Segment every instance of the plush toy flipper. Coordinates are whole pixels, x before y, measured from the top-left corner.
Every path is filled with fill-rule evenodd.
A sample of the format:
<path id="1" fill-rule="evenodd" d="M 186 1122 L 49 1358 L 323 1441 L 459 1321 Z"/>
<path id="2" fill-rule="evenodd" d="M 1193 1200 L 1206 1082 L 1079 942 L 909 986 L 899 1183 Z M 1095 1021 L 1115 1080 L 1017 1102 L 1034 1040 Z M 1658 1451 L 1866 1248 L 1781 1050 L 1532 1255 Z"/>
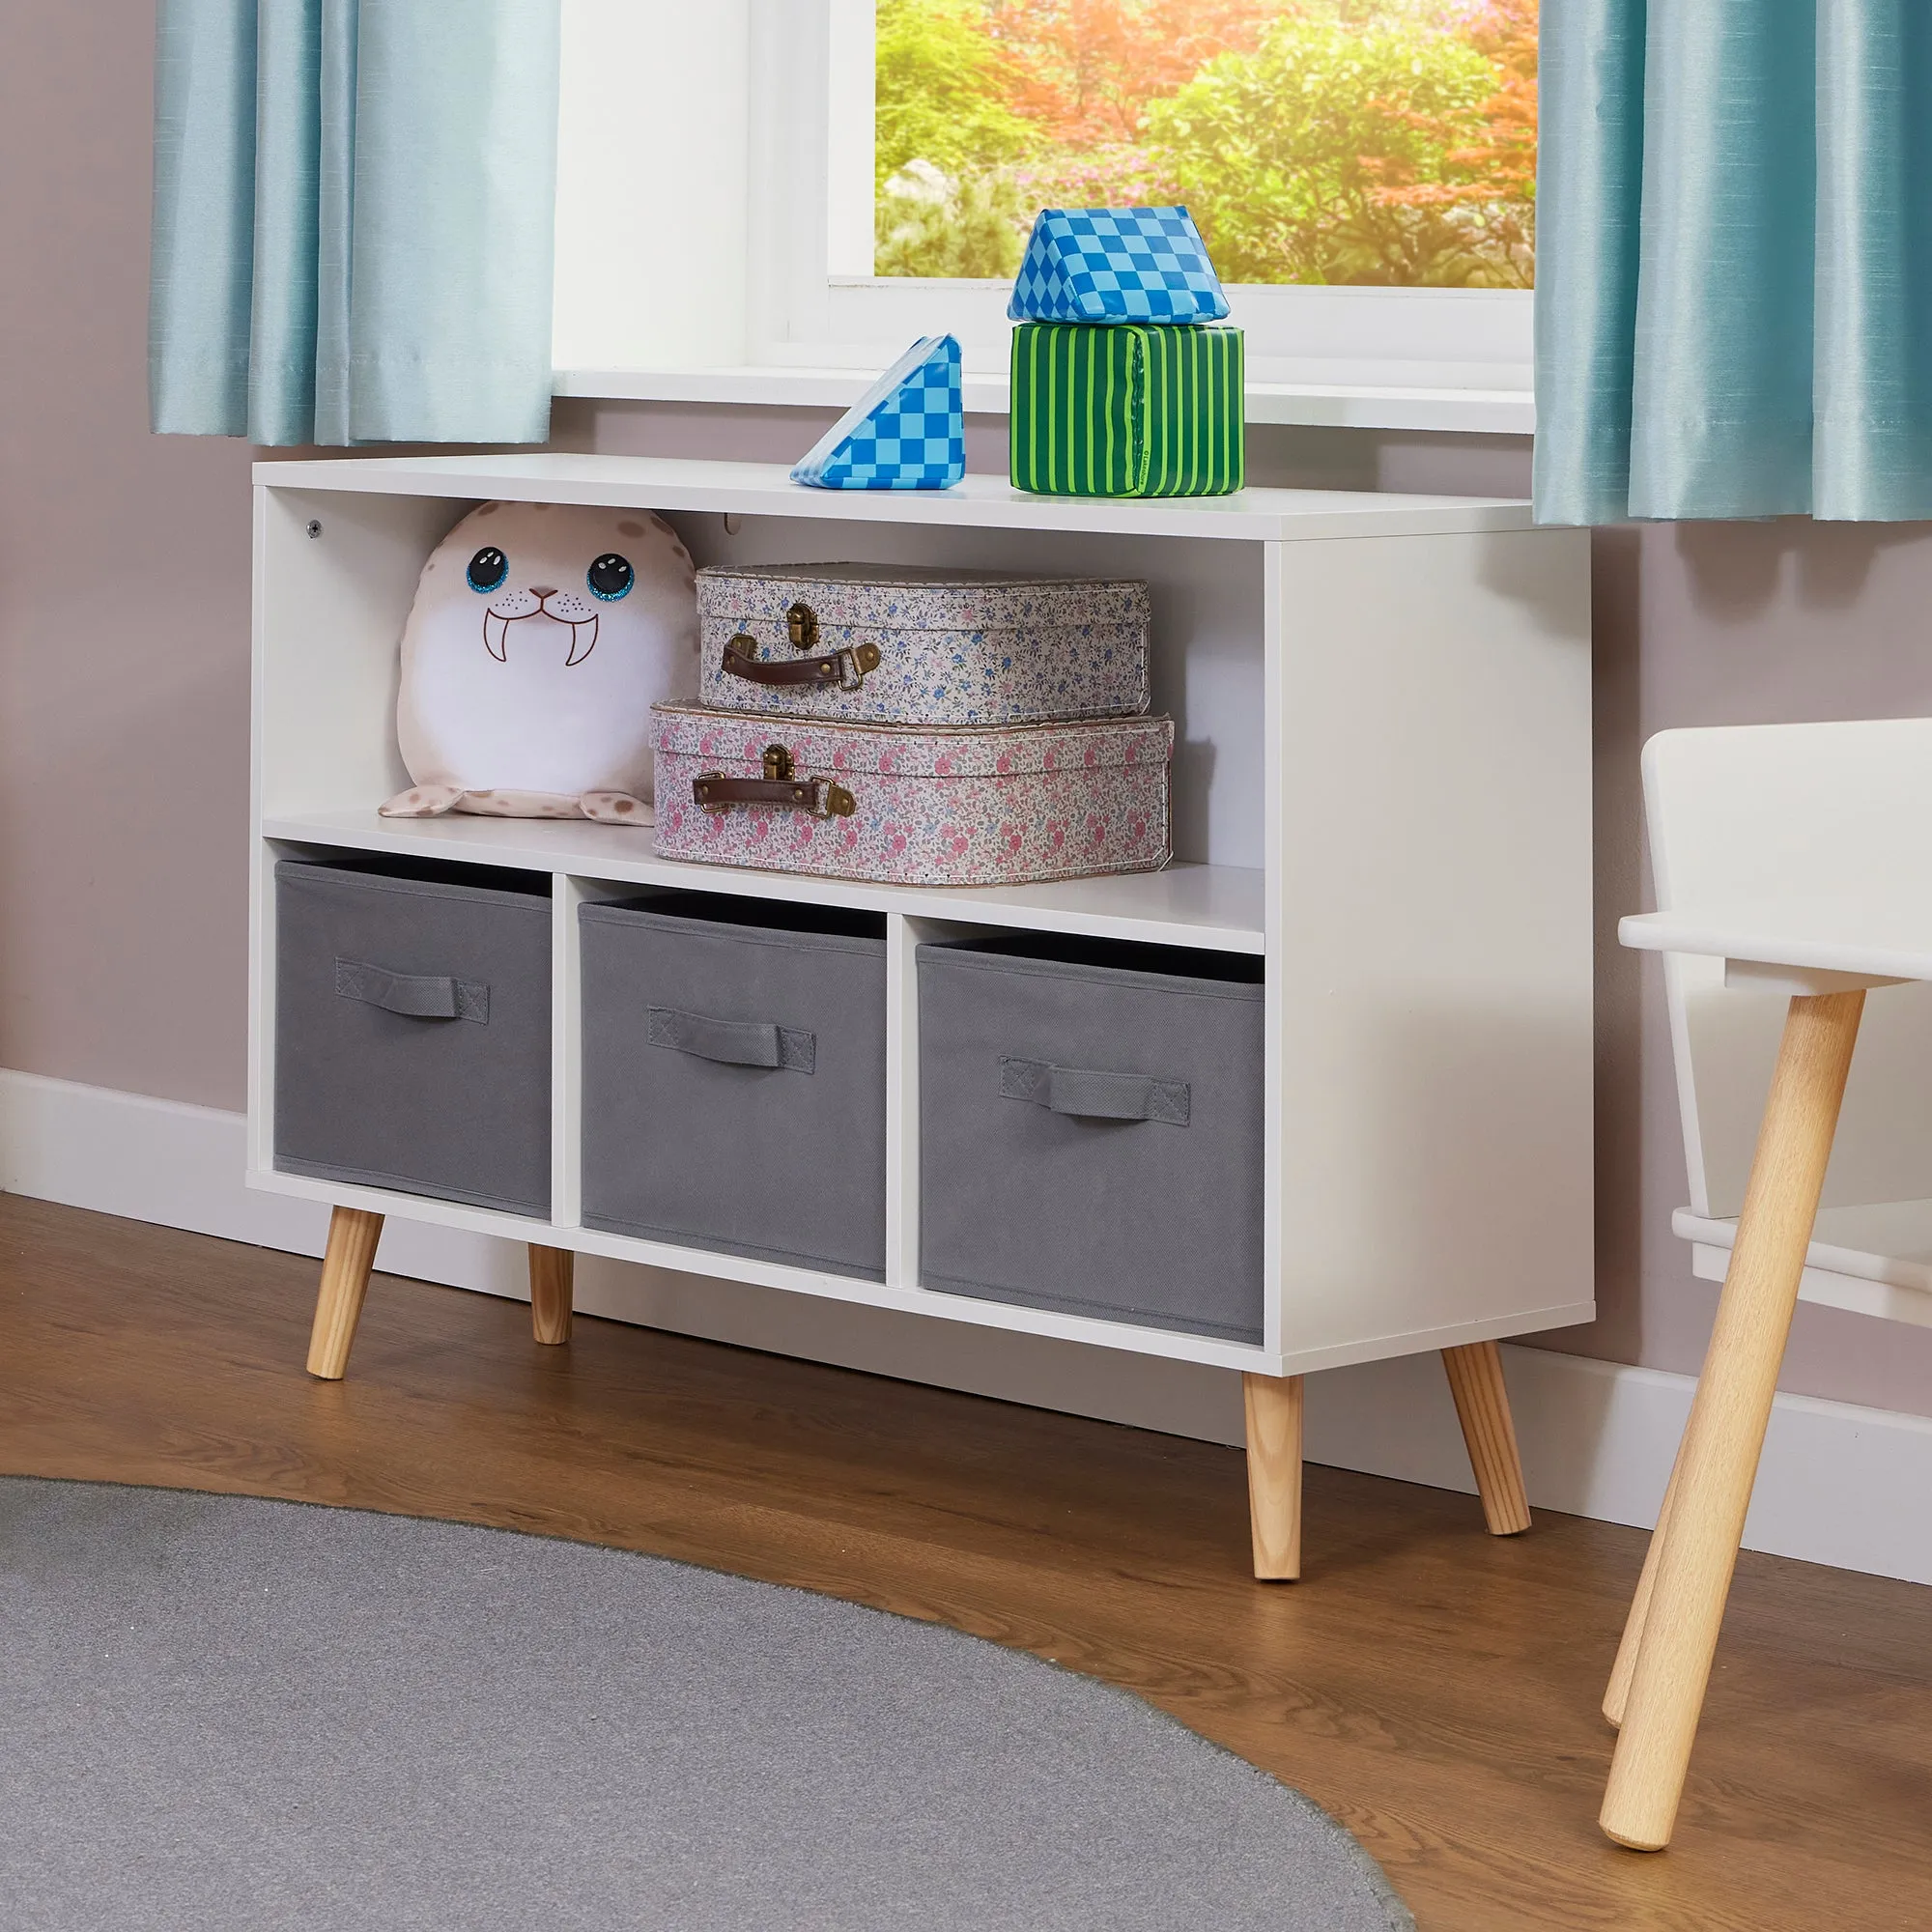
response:
<path id="1" fill-rule="evenodd" d="M 655 822 L 653 806 L 622 792 L 597 791 L 584 793 L 580 802 L 582 814 L 586 819 L 606 823 L 646 826 Z"/>
<path id="2" fill-rule="evenodd" d="M 510 788 L 476 788 L 464 791 L 454 809 L 460 813 L 484 816 L 558 819 L 582 816 L 577 796 Z"/>
<path id="3" fill-rule="evenodd" d="M 447 785 L 422 785 L 398 794 L 379 808 L 381 815 L 395 818 L 442 816 L 452 811 L 469 815 L 554 819 L 582 818 L 605 823 L 648 827 L 655 821 L 651 803 L 617 790 L 591 791 L 577 796 L 499 788 L 467 790 Z"/>
<path id="4" fill-rule="evenodd" d="M 464 794 L 460 788 L 447 785 L 424 785 L 413 787 L 391 798 L 379 808 L 379 814 L 389 817 L 431 817 L 443 815 L 457 807 Z"/>

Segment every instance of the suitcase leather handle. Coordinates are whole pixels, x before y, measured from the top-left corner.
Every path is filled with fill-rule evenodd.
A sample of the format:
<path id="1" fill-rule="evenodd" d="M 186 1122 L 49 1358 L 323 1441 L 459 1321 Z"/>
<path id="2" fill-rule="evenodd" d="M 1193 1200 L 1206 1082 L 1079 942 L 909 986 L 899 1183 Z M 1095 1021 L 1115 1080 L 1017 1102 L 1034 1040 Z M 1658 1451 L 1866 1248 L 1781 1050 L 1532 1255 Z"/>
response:
<path id="1" fill-rule="evenodd" d="M 710 772 L 693 780 L 693 795 L 696 805 L 710 810 L 723 810 L 734 805 L 762 805 L 806 811 L 817 817 L 851 816 L 857 809 L 853 794 L 838 781 L 822 779 L 742 779 Z"/>
<path id="2" fill-rule="evenodd" d="M 335 994 L 406 1017 L 441 1020 L 454 1019 L 488 1024 L 490 989 L 487 983 L 463 980 L 447 976 L 407 975 L 377 964 L 339 957 L 335 958 Z"/>
<path id="3" fill-rule="evenodd" d="M 1149 1122 L 1184 1126 L 1190 1123 L 1191 1096 L 1189 1084 L 1138 1074 L 1068 1067 L 1005 1056 L 1000 1063 L 1000 1094 L 1073 1117 L 1128 1122 Z"/>
<path id="4" fill-rule="evenodd" d="M 723 649 L 723 669 L 725 673 L 761 686 L 783 687 L 836 688 L 850 692 L 860 689 L 866 675 L 878 668 L 883 657 L 879 645 L 869 641 L 823 655 L 789 662 L 758 658 L 755 640 L 742 632 L 726 641 Z"/>
<path id="5" fill-rule="evenodd" d="M 772 1023 L 726 1020 L 682 1010 L 653 1007 L 647 1012 L 648 1043 L 723 1064 L 811 1073 L 815 1072 L 815 1034 Z"/>

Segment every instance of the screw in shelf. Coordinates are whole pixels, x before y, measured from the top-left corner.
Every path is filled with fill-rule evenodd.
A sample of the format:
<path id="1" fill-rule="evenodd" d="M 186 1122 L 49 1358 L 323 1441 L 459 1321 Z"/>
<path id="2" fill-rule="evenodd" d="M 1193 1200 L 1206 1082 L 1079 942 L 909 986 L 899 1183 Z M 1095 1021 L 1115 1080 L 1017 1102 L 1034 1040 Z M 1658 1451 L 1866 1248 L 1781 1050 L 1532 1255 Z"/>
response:
<path id="1" fill-rule="evenodd" d="M 310 520 L 306 526 L 306 534 L 311 540 L 318 539 L 323 535 L 323 524 L 318 520 Z"/>

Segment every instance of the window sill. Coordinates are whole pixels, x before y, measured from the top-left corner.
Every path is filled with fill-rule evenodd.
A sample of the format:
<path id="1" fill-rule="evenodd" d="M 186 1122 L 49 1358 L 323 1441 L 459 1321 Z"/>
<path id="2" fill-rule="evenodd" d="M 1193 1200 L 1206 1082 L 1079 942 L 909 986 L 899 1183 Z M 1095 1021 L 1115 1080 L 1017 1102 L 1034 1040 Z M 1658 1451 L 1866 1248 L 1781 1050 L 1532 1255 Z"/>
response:
<path id="1" fill-rule="evenodd" d="M 1246 389 L 1246 419 L 1252 424 L 1520 436 L 1534 434 L 1534 397 L 1528 390 L 1251 383 Z M 760 366 L 696 370 L 557 370 L 553 392 L 559 397 L 631 401 L 844 409 L 856 401 L 876 377 L 876 371 Z M 967 412 L 1006 414 L 1009 406 L 1009 385 L 1005 376 L 968 373 L 963 385 Z"/>

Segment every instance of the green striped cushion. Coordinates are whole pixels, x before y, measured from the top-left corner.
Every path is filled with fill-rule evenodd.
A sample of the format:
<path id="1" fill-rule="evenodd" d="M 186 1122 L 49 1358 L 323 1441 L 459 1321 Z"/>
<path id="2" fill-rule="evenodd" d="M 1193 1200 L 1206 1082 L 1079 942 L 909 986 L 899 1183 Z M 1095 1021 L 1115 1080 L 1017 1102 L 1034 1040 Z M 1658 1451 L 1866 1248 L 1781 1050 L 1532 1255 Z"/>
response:
<path id="1" fill-rule="evenodd" d="M 1167 497 L 1228 494 L 1244 482 L 1243 351 L 1241 330 L 1234 327 L 1023 323 L 1012 333 L 1009 474 L 1015 487 L 1040 494 Z"/>

